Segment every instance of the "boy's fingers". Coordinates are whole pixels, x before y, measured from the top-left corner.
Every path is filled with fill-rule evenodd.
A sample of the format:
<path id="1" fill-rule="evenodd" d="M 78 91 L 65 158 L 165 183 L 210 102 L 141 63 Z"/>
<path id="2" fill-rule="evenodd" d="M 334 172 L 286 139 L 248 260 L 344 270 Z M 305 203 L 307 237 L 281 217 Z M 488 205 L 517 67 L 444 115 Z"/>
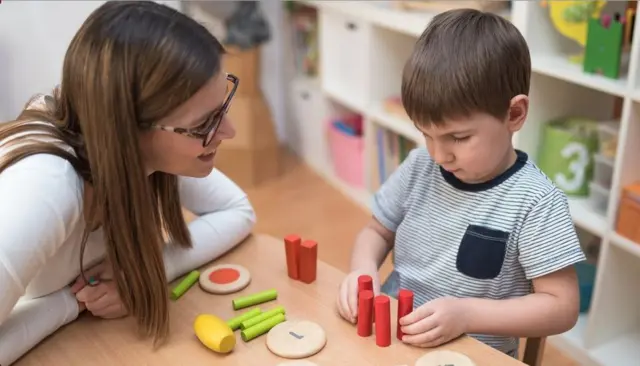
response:
<path id="1" fill-rule="evenodd" d="M 340 288 L 339 296 L 338 301 L 338 308 L 341 315 L 344 319 L 349 320 L 350 320 L 350 318 L 347 301 L 346 298 L 347 296 L 344 283 L 343 283 Z"/>
<path id="2" fill-rule="evenodd" d="M 420 345 L 422 347 L 431 347 L 438 344 L 442 341 L 443 337 L 440 332 L 438 328 L 436 328 L 429 331 L 422 332 L 417 334 L 406 334 L 403 338 L 403 342 L 410 344 L 416 345 Z"/>
<path id="3" fill-rule="evenodd" d="M 428 348 L 436 347 L 442 345 L 444 342 L 445 344 L 446 338 L 443 336 L 441 336 L 429 342 L 424 343 L 419 345 L 419 347 Z"/>
<path id="4" fill-rule="evenodd" d="M 432 317 L 426 317 L 408 325 L 401 326 L 402 332 L 408 335 L 417 335 L 426 333 L 436 329 L 438 324 L 436 320 Z M 423 340 L 418 343 L 424 343 L 428 340 Z"/>
<path id="5" fill-rule="evenodd" d="M 399 320 L 400 325 L 409 325 L 421 320 L 433 314 L 433 310 L 426 304 L 417 308 L 410 313 L 406 315 Z"/>
<path id="6" fill-rule="evenodd" d="M 348 305 L 350 310 L 351 316 L 351 321 L 354 322 L 356 317 L 357 317 L 358 311 L 358 298 L 357 287 L 355 288 L 349 288 L 348 299 Z"/>

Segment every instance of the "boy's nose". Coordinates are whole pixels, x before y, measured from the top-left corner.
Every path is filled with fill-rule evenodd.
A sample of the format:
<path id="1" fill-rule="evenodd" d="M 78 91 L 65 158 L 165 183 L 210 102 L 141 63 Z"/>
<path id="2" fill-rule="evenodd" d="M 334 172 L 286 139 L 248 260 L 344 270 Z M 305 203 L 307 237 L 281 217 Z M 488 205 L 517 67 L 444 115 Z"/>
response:
<path id="1" fill-rule="evenodd" d="M 441 148 L 437 147 L 433 149 L 433 156 L 432 156 L 434 160 L 438 165 L 445 166 L 452 163 L 454 159 L 453 160 L 453 155 Z"/>

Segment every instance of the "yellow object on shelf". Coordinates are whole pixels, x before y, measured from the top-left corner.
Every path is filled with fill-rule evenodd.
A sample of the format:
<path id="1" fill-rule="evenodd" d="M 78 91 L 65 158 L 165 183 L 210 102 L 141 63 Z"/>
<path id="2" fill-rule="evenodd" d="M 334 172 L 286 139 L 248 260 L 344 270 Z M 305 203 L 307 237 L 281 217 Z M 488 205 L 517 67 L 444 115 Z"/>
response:
<path id="1" fill-rule="evenodd" d="M 584 48 L 586 44 L 588 23 L 589 18 L 598 18 L 606 4 L 605 0 L 570 0 L 565 1 L 544 1 L 539 4 L 549 10 L 549 14 L 552 24 L 561 35 L 576 42 L 580 47 Z M 583 61 L 583 51 L 575 55 L 571 55 L 569 58 L 570 62 L 581 64 Z"/>
<path id="2" fill-rule="evenodd" d="M 220 353 L 228 353 L 232 351 L 236 344 L 236 338 L 230 326 L 223 320 L 213 315 L 207 314 L 201 314 L 194 320 L 194 330 L 197 337 L 203 345 L 215 352 Z"/>

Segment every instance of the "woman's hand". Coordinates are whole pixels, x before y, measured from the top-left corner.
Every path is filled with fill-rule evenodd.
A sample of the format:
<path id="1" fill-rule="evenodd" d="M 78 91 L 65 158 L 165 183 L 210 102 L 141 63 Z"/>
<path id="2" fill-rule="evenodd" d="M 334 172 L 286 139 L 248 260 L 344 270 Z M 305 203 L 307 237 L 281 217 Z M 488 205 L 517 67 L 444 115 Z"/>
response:
<path id="1" fill-rule="evenodd" d="M 97 285 L 89 286 L 80 275 L 70 289 L 75 295 L 80 307 L 80 311 L 83 311 L 83 306 L 95 316 L 101 317 L 107 319 L 112 319 L 126 316 L 128 313 L 118 294 L 115 282 L 113 280 L 112 267 L 107 259 L 85 272 L 88 281 L 96 280 Z"/>

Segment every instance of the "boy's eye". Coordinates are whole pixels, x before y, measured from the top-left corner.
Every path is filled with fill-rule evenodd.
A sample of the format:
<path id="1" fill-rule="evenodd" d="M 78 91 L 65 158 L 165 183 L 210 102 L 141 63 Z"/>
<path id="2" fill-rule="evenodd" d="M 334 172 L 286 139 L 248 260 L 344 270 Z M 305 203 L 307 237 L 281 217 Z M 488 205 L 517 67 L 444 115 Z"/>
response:
<path id="1" fill-rule="evenodd" d="M 455 137 L 454 135 L 454 141 L 457 142 L 462 142 L 468 140 L 470 137 L 471 136 Z"/>

